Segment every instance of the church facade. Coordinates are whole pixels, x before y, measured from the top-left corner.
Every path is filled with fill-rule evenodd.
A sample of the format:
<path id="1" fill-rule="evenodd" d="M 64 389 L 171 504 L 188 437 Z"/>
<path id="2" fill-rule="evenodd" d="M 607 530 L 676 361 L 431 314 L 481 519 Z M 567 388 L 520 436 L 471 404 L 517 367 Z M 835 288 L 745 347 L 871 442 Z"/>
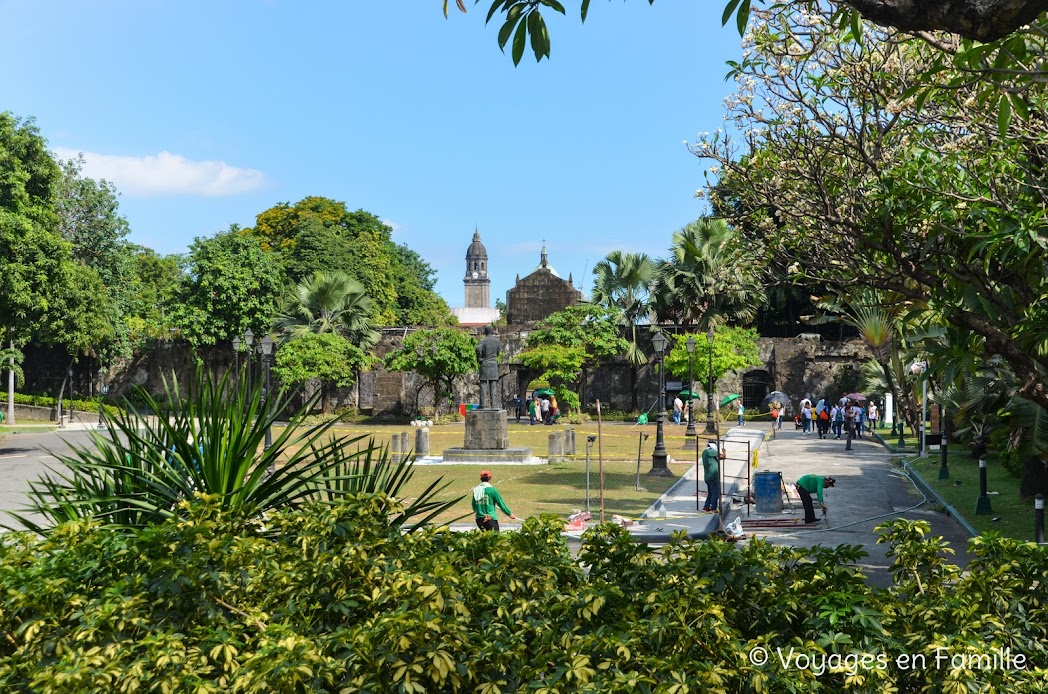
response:
<path id="1" fill-rule="evenodd" d="M 570 273 L 567 280 L 563 279 L 549 263 L 546 248 L 544 244 L 541 251 L 539 266 L 531 273 L 523 278 L 517 276 L 514 287 L 507 291 L 507 323 L 511 326 L 527 325 L 541 320 L 556 312 L 580 302 L 582 298 L 581 292 L 574 287 Z"/>

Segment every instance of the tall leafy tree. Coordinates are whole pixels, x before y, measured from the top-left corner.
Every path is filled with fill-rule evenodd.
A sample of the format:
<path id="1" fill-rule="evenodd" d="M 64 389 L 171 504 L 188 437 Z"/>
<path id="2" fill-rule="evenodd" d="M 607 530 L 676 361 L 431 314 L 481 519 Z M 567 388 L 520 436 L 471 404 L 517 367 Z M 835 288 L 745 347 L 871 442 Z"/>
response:
<path id="1" fill-rule="evenodd" d="M 250 328 L 257 334 L 267 330 L 271 324 L 281 286 L 279 269 L 271 253 L 264 250 L 256 237 L 243 233 L 235 226 L 212 237 L 195 239 L 186 258 L 185 275 L 178 292 L 171 318 L 189 344 L 196 347 L 230 341 Z"/>
<path id="2" fill-rule="evenodd" d="M 920 3 L 909 0 L 843 0 L 834 4 L 833 25 L 852 30 L 857 41 L 863 37 L 857 28 L 862 18 L 921 36 L 932 36 L 927 40 L 935 42 L 933 32 L 950 32 L 970 40 L 969 50 L 995 40 L 999 45 L 1015 32 L 1021 32 L 1026 25 L 1042 23 L 1048 4 L 1043 0 L 1002 0 L 994 3 L 977 0 L 926 0 Z M 566 11 L 560 0 L 492 0 L 488 13 L 489 22 L 498 12 L 506 15 L 498 33 L 498 42 L 501 49 L 511 46 L 510 54 L 515 65 L 519 63 L 529 45 L 537 62 L 550 56 L 550 33 L 542 14 L 543 8 L 550 8 L 564 15 Z M 722 18 L 725 24 L 734 19 L 741 33 L 745 30 L 752 10 L 768 4 L 757 0 L 727 0 Z M 787 0 L 771 5 L 802 16 L 809 15 L 828 6 L 816 0 Z M 584 23 L 589 12 L 590 0 L 580 0 L 580 15 Z M 1013 55 L 1011 62 L 997 69 L 1022 63 L 1021 55 Z M 460 11 L 466 12 L 466 4 L 461 0 L 455 2 Z M 443 0 L 444 17 L 448 15 L 449 0 Z"/>
<path id="3" fill-rule="evenodd" d="M 52 327 L 57 325 L 55 307 L 77 293 L 68 284 L 78 276 L 71 270 L 71 246 L 57 232 L 57 217 L 54 210 L 55 195 L 62 173 L 47 151 L 46 142 L 31 120 L 23 121 L 6 111 L 0 115 L 0 336 L 9 350 L 17 349 L 33 338 L 53 337 Z M 16 373 L 10 352 L 8 362 L 8 422 L 15 422 L 13 396 Z"/>
<path id="4" fill-rule="evenodd" d="M 135 301 L 134 249 L 126 239 L 129 229 L 126 219 L 119 215 L 116 188 L 106 181 L 96 181 L 82 175 L 83 157 L 61 162 L 62 175 L 55 202 L 59 232 L 72 246 L 74 260 L 92 270 L 98 277 L 100 291 L 92 291 L 90 303 L 100 322 L 105 323 L 109 337 L 89 346 L 89 350 L 100 356 L 129 356 L 134 345 L 129 321 Z"/>
<path id="5" fill-rule="evenodd" d="M 385 367 L 391 371 L 416 371 L 424 380 L 415 391 L 414 404 L 416 411 L 421 390 L 426 384 L 432 387 L 434 399 L 433 404 L 435 416 L 440 414 L 440 405 L 445 396 L 452 394 L 455 380 L 478 369 L 476 353 L 476 343 L 468 333 L 456 328 L 445 327 L 419 330 L 408 333 L 399 347 L 388 354 L 385 359 Z"/>
<path id="6" fill-rule="evenodd" d="M 352 384 L 358 372 L 370 366 L 373 358 L 340 334 L 332 332 L 305 332 L 287 341 L 277 350 L 273 369 L 275 374 L 284 385 L 303 384 L 313 381 L 320 382 L 322 414 L 331 414 L 331 392 L 334 387 L 344 387 Z"/>
<path id="7" fill-rule="evenodd" d="M 647 359 L 644 351 L 639 344 L 638 323 L 649 318 L 649 289 L 656 266 L 646 254 L 612 251 L 593 268 L 594 284 L 591 298 L 592 302 L 618 312 L 621 324 L 625 330 L 628 343 L 625 356 L 631 367 L 631 408 L 635 413 L 638 409 L 638 366 L 646 363 Z"/>
<path id="8" fill-rule="evenodd" d="M 1000 75 L 1000 82 L 987 87 L 963 61 L 942 65 L 938 49 L 904 34 L 863 27 L 871 39 L 859 45 L 822 27 L 831 15 L 821 12 L 814 23 L 777 9 L 753 28 L 754 50 L 736 69 L 740 91 L 726 102 L 735 131 L 749 133 L 743 153 L 730 138 L 710 137 L 695 144 L 694 151 L 728 174 L 733 196 L 744 200 L 750 226 L 762 231 L 768 252 L 792 258 L 791 273 L 819 285 L 846 290 L 864 286 L 897 294 L 906 304 L 931 308 L 951 325 L 981 336 L 984 352 L 1001 355 L 1021 383 L 1017 394 L 1048 410 L 1048 313 L 1039 298 L 1048 293 L 1048 246 L 1044 210 L 1048 205 L 1048 135 L 1041 116 L 1048 108 L 1048 85 Z M 957 82 L 956 88 L 921 92 L 918 76 L 931 68 L 943 82 Z M 1043 55 L 1045 38 L 1023 36 L 1014 49 L 1028 55 Z M 999 48 L 987 45 L 983 51 L 992 56 Z"/>
<path id="9" fill-rule="evenodd" d="M 455 320 L 443 298 L 435 292 L 436 280 L 436 271 L 415 251 L 404 244 L 394 246 L 397 269 L 395 276 L 395 287 L 397 296 L 396 315 L 396 324 L 404 326 L 429 326 L 436 327 L 454 324 Z"/>
<path id="10" fill-rule="evenodd" d="M 737 233 L 723 219 L 703 218 L 687 225 L 674 233 L 669 257 L 658 262 L 651 292 L 653 308 L 658 319 L 684 325 L 695 325 L 701 330 L 726 321 L 746 323 L 753 319 L 763 299 L 763 291 L 758 280 L 756 254 L 742 241 Z"/>
<path id="11" fill-rule="evenodd" d="M 182 257 L 176 254 L 160 255 L 151 249 L 141 246 L 133 246 L 133 250 L 132 304 L 128 321 L 131 340 L 138 343 L 147 338 L 158 339 L 167 336 L 173 327 L 171 314 L 182 280 Z"/>
<path id="12" fill-rule="evenodd" d="M 580 303 L 558 311 L 538 322 L 527 338 L 525 351 L 520 354 L 521 361 L 547 375 L 539 377 L 563 384 L 560 399 L 568 406 L 577 408 L 586 401 L 585 380 L 587 371 L 601 363 L 626 354 L 629 347 L 628 341 L 621 336 L 617 311 L 590 303 Z"/>

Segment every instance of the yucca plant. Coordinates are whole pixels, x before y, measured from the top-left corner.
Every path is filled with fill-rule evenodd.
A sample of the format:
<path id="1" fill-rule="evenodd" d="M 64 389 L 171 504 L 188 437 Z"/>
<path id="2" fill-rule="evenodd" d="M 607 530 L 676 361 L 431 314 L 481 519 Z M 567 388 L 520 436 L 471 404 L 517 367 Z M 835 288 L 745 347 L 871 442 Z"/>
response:
<path id="1" fill-rule="evenodd" d="M 292 508 L 315 501 L 335 504 L 345 495 L 364 491 L 385 493 L 395 498 L 412 473 L 411 458 L 393 462 L 387 449 L 375 446 L 373 437 L 341 437 L 332 433 L 333 419 L 318 426 L 306 426 L 303 421 L 314 402 L 292 411 L 290 394 L 283 390 L 264 393 L 260 383 L 248 388 L 245 379 L 215 378 L 198 368 L 184 395 L 175 382 L 165 381 L 165 397 L 159 401 L 139 387 L 117 415 L 103 415 L 105 433 L 95 433 L 89 446 L 73 446 L 73 454 L 56 456 L 65 469 L 55 469 L 30 485 L 28 507 L 10 514 L 23 528 L 44 534 L 61 522 L 90 517 L 112 528 L 137 528 L 187 513 L 186 505 L 202 495 L 217 499 L 221 509 L 257 519 L 270 510 Z M 459 500 L 434 501 L 444 488 L 437 480 L 390 521 L 399 525 L 418 515 L 423 524 Z M 270 446 L 264 446 L 267 430 L 273 429 L 280 414 L 293 412 Z"/>

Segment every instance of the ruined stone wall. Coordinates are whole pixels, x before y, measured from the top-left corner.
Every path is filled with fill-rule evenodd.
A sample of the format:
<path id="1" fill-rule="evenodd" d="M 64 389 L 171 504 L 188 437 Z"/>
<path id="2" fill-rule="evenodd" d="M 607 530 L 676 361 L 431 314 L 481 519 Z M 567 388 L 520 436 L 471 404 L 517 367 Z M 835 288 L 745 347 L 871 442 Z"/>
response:
<path id="1" fill-rule="evenodd" d="M 786 392 L 794 406 L 803 397 L 838 399 L 844 392 L 835 392 L 836 384 L 857 381 L 857 371 L 870 355 L 862 340 L 840 342 L 799 338 L 760 338 L 758 347 L 762 365 L 720 378 L 715 387 L 718 399 L 729 392 L 743 394 L 747 375 L 760 372 L 760 387 Z M 234 365 L 231 349 L 209 348 L 194 356 L 186 344 L 174 341 L 157 344 L 156 348 L 124 363 L 112 365 L 106 376 L 113 396 L 126 395 L 132 384 L 144 386 L 149 392 L 162 393 L 164 379 L 174 376 L 183 385 L 199 360 L 219 376 Z M 419 390 L 418 403 L 421 413 L 432 413 L 433 389 L 413 373 L 388 372 L 380 366 L 362 374 L 357 384 L 333 392 L 333 407 L 355 407 L 363 412 L 379 416 L 414 416 L 415 394 Z M 585 407 L 600 399 L 603 409 L 631 410 L 631 366 L 622 358 L 587 374 L 581 394 Z M 502 340 L 500 396 L 508 407 L 515 395 L 524 395 L 528 384 L 539 375 L 518 361 L 529 330 L 523 328 L 506 331 L 498 337 Z M 55 350 L 28 350 L 26 357 L 27 392 L 43 392 L 56 395 L 66 374 L 70 357 Z M 638 406 L 642 412 L 654 407 L 659 399 L 657 369 L 649 348 L 648 363 L 637 367 Z M 462 403 L 479 402 L 479 379 L 475 373 L 457 380 L 453 396 L 440 404 L 444 413 Z M 92 379 L 97 380 L 97 364 L 85 358 L 74 364 L 77 395 L 91 393 Z M 381 358 L 402 344 L 406 330 L 386 330 L 374 353 Z M 755 407 L 763 395 L 750 392 L 747 407 Z M 262 373 L 256 362 L 256 379 Z"/>

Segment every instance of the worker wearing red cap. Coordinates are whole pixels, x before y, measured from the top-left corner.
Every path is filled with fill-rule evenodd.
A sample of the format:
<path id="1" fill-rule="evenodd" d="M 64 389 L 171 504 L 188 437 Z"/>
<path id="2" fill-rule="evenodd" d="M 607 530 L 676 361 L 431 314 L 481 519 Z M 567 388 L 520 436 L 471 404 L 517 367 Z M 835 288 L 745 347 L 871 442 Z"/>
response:
<path id="1" fill-rule="evenodd" d="M 500 531 L 496 508 L 502 510 L 512 520 L 519 520 L 508 507 L 495 487 L 489 483 L 493 474 L 486 470 L 480 473 L 481 483 L 473 489 L 472 500 L 472 505 L 478 529 Z"/>

